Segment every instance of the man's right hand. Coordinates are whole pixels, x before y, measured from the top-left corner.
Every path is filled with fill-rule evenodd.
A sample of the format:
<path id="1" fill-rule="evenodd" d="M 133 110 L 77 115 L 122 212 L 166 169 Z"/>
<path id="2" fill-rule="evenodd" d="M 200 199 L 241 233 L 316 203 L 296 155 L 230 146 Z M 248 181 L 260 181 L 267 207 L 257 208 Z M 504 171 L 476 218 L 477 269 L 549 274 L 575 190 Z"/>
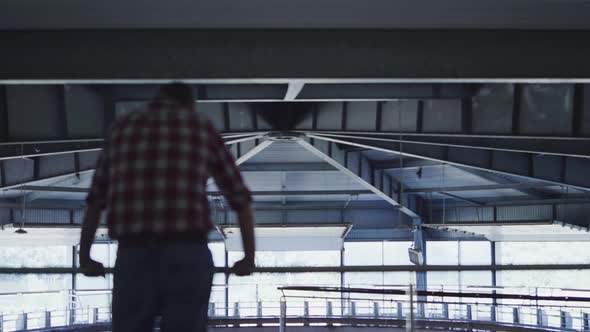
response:
<path id="1" fill-rule="evenodd" d="M 254 259 L 245 258 L 235 263 L 231 269 L 231 273 L 232 273 L 238 276 L 247 276 L 253 273 L 255 266 Z"/>
<path id="2" fill-rule="evenodd" d="M 80 265 L 80 269 L 83 274 L 84 275 L 88 277 L 96 277 L 100 276 L 104 277 L 106 276 L 105 269 L 102 263 L 89 259 L 87 260 L 83 260 Z"/>

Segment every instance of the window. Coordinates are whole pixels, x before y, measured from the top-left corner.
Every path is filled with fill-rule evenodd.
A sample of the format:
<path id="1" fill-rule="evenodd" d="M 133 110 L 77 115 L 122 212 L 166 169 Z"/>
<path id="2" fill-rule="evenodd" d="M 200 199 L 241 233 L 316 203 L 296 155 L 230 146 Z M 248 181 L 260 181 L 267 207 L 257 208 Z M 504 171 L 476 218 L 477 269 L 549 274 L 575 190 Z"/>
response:
<path id="1" fill-rule="evenodd" d="M 498 264 L 508 265 L 509 264 L 590 264 L 590 242 L 498 242 L 496 245 L 496 259 Z"/>
<path id="2" fill-rule="evenodd" d="M 344 247 L 344 265 L 351 266 L 389 265 L 413 265 L 409 260 L 408 250 L 413 242 L 405 241 L 375 241 L 373 242 L 345 242 Z"/>
<path id="3" fill-rule="evenodd" d="M 262 267 L 281 267 L 304 266 L 340 266 L 340 251 L 256 251 L 256 265 Z M 232 266 L 237 261 L 243 258 L 243 252 L 229 252 L 229 265 Z"/>

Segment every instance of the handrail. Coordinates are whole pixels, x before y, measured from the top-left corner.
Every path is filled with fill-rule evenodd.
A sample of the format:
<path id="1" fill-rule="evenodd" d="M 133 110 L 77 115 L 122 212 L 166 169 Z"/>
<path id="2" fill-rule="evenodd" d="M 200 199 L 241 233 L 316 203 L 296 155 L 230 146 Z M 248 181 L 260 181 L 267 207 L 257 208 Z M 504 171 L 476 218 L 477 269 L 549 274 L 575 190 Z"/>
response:
<path id="1" fill-rule="evenodd" d="M 416 294 L 420 296 L 451 297 L 486 298 L 487 299 L 516 299 L 521 300 L 544 301 L 582 302 L 590 302 L 590 297 L 558 296 L 545 296 L 531 295 L 511 294 L 489 293 L 465 292 L 428 291 L 426 290 L 417 290 Z M 349 288 L 333 287 L 300 286 L 287 286 L 283 287 L 279 287 L 279 290 L 308 291 L 325 292 L 369 294 L 392 295 L 406 295 L 409 293 L 405 290 L 385 289 Z"/>

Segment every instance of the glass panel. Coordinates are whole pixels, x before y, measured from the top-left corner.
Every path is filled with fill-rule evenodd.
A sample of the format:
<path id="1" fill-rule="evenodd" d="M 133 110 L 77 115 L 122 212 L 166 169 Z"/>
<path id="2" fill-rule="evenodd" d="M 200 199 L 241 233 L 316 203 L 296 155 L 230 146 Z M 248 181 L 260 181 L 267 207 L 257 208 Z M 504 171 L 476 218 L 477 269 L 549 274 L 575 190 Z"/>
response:
<path id="1" fill-rule="evenodd" d="M 344 242 L 344 264 L 349 266 L 360 265 L 383 265 L 384 247 L 382 242 Z"/>
<path id="2" fill-rule="evenodd" d="M 225 265 L 225 244 L 222 242 L 209 242 L 208 246 L 211 252 L 214 264 L 217 267 L 224 267 Z"/>
<path id="3" fill-rule="evenodd" d="M 0 275 L 0 312 L 7 314 L 13 312 L 24 312 L 43 311 L 47 308 L 56 310 L 65 308 L 67 301 L 67 291 L 71 286 L 71 275 L 67 274 L 62 275 L 29 274 L 25 275 Z M 28 294 L 26 292 L 41 292 L 43 293 Z"/>
<path id="4" fill-rule="evenodd" d="M 585 289 L 590 290 L 590 270 L 550 270 L 536 271 L 532 270 L 530 271 L 501 271 L 497 272 L 498 280 L 498 284 L 502 286 L 519 287 L 531 288 L 542 287 L 576 289 Z"/>
<path id="5" fill-rule="evenodd" d="M 340 266 L 340 251 L 286 251 L 282 252 L 268 251 L 256 251 L 256 265 L 262 267 L 282 267 L 305 266 Z M 229 252 L 228 262 L 230 266 L 243 257 L 243 252 Z"/>
<path id="6" fill-rule="evenodd" d="M 23 246 L 15 247 L 8 247 L 0 246 L 0 266 L 5 267 L 32 267 L 71 267 L 72 263 L 72 246 L 35 246 L 27 247 Z"/>
<path id="7" fill-rule="evenodd" d="M 459 261 L 460 265 L 491 265 L 491 243 L 484 241 L 459 241 L 460 255 L 460 259 Z"/>
<path id="8" fill-rule="evenodd" d="M 590 242 L 498 242 L 496 245 L 496 255 L 497 263 L 505 265 L 510 264 L 590 264 Z"/>
<path id="9" fill-rule="evenodd" d="M 459 261 L 458 241 L 431 241 L 427 243 L 427 251 L 426 249 L 427 258 L 426 262 L 430 265 L 458 265 Z"/>
<path id="10" fill-rule="evenodd" d="M 459 284 L 460 286 L 459 277 L 459 272 L 455 271 L 443 271 L 439 272 L 427 272 L 427 284 L 429 289 L 458 290 L 460 289 Z"/>
<path id="11" fill-rule="evenodd" d="M 234 312 L 235 303 L 239 302 L 239 310 L 240 316 L 248 316 L 256 314 L 256 302 L 263 301 L 263 315 L 279 315 L 279 303 L 282 293 L 276 288 L 282 286 L 298 285 L 311 286 L 340 286 L 340 277 L 339 273 L 259 273 L 245 277 L 230 277 L 228 289 L 229 289 L 230 314 Z M 297 292 L 289 291 L 286 295 L 298 295 L 306 297 L 310 303 L 310 312 L 314 307 L 318 310 L 325 308 L 326 296 L 334 296 L 334 294 L 309 292 Z M 292 298 L 289 302 L 289 314 L 303 314 L 303 303 L 304 299 Z M 321 296 L 323 299 L 313 299 L 312 296 Z M 317 302 L 323 303 L 320 306 Z"/>
<path id="12" fill-rule="evenodd" d="M 410 248 L 413 242 L 407 241 L 387 241 L 383 243 L 384 252 L 383 259 L 384 265 L 413 265 L 409 259 L 408 248 Z"/>

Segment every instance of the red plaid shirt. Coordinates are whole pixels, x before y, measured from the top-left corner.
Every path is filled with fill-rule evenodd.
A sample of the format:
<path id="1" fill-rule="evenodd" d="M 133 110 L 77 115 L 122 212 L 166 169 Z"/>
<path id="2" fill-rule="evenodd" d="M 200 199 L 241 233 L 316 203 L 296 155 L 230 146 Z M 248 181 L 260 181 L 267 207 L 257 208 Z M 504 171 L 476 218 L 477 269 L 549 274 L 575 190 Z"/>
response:
<path id="1" fill-rule="evenodd" d="M 212 176 L 234 210 L 238 210 L 250 204 L 251 196 L 231 155 L 220 136 L 209 121 L 195 112 L 180 109 L 171 109 L 152 105 L 145 111 L 133 112 L 116 121 L 105 141 L 105 146 L 99 158 L 91 189 L 87 199 L 88 204 L 97 204 L 107 209 L 107 221 L 110 237 L 116 239 L 127 236 L 190 233 L 206 234 L 212 227 L 206 189 L 208 177 Z"/>

